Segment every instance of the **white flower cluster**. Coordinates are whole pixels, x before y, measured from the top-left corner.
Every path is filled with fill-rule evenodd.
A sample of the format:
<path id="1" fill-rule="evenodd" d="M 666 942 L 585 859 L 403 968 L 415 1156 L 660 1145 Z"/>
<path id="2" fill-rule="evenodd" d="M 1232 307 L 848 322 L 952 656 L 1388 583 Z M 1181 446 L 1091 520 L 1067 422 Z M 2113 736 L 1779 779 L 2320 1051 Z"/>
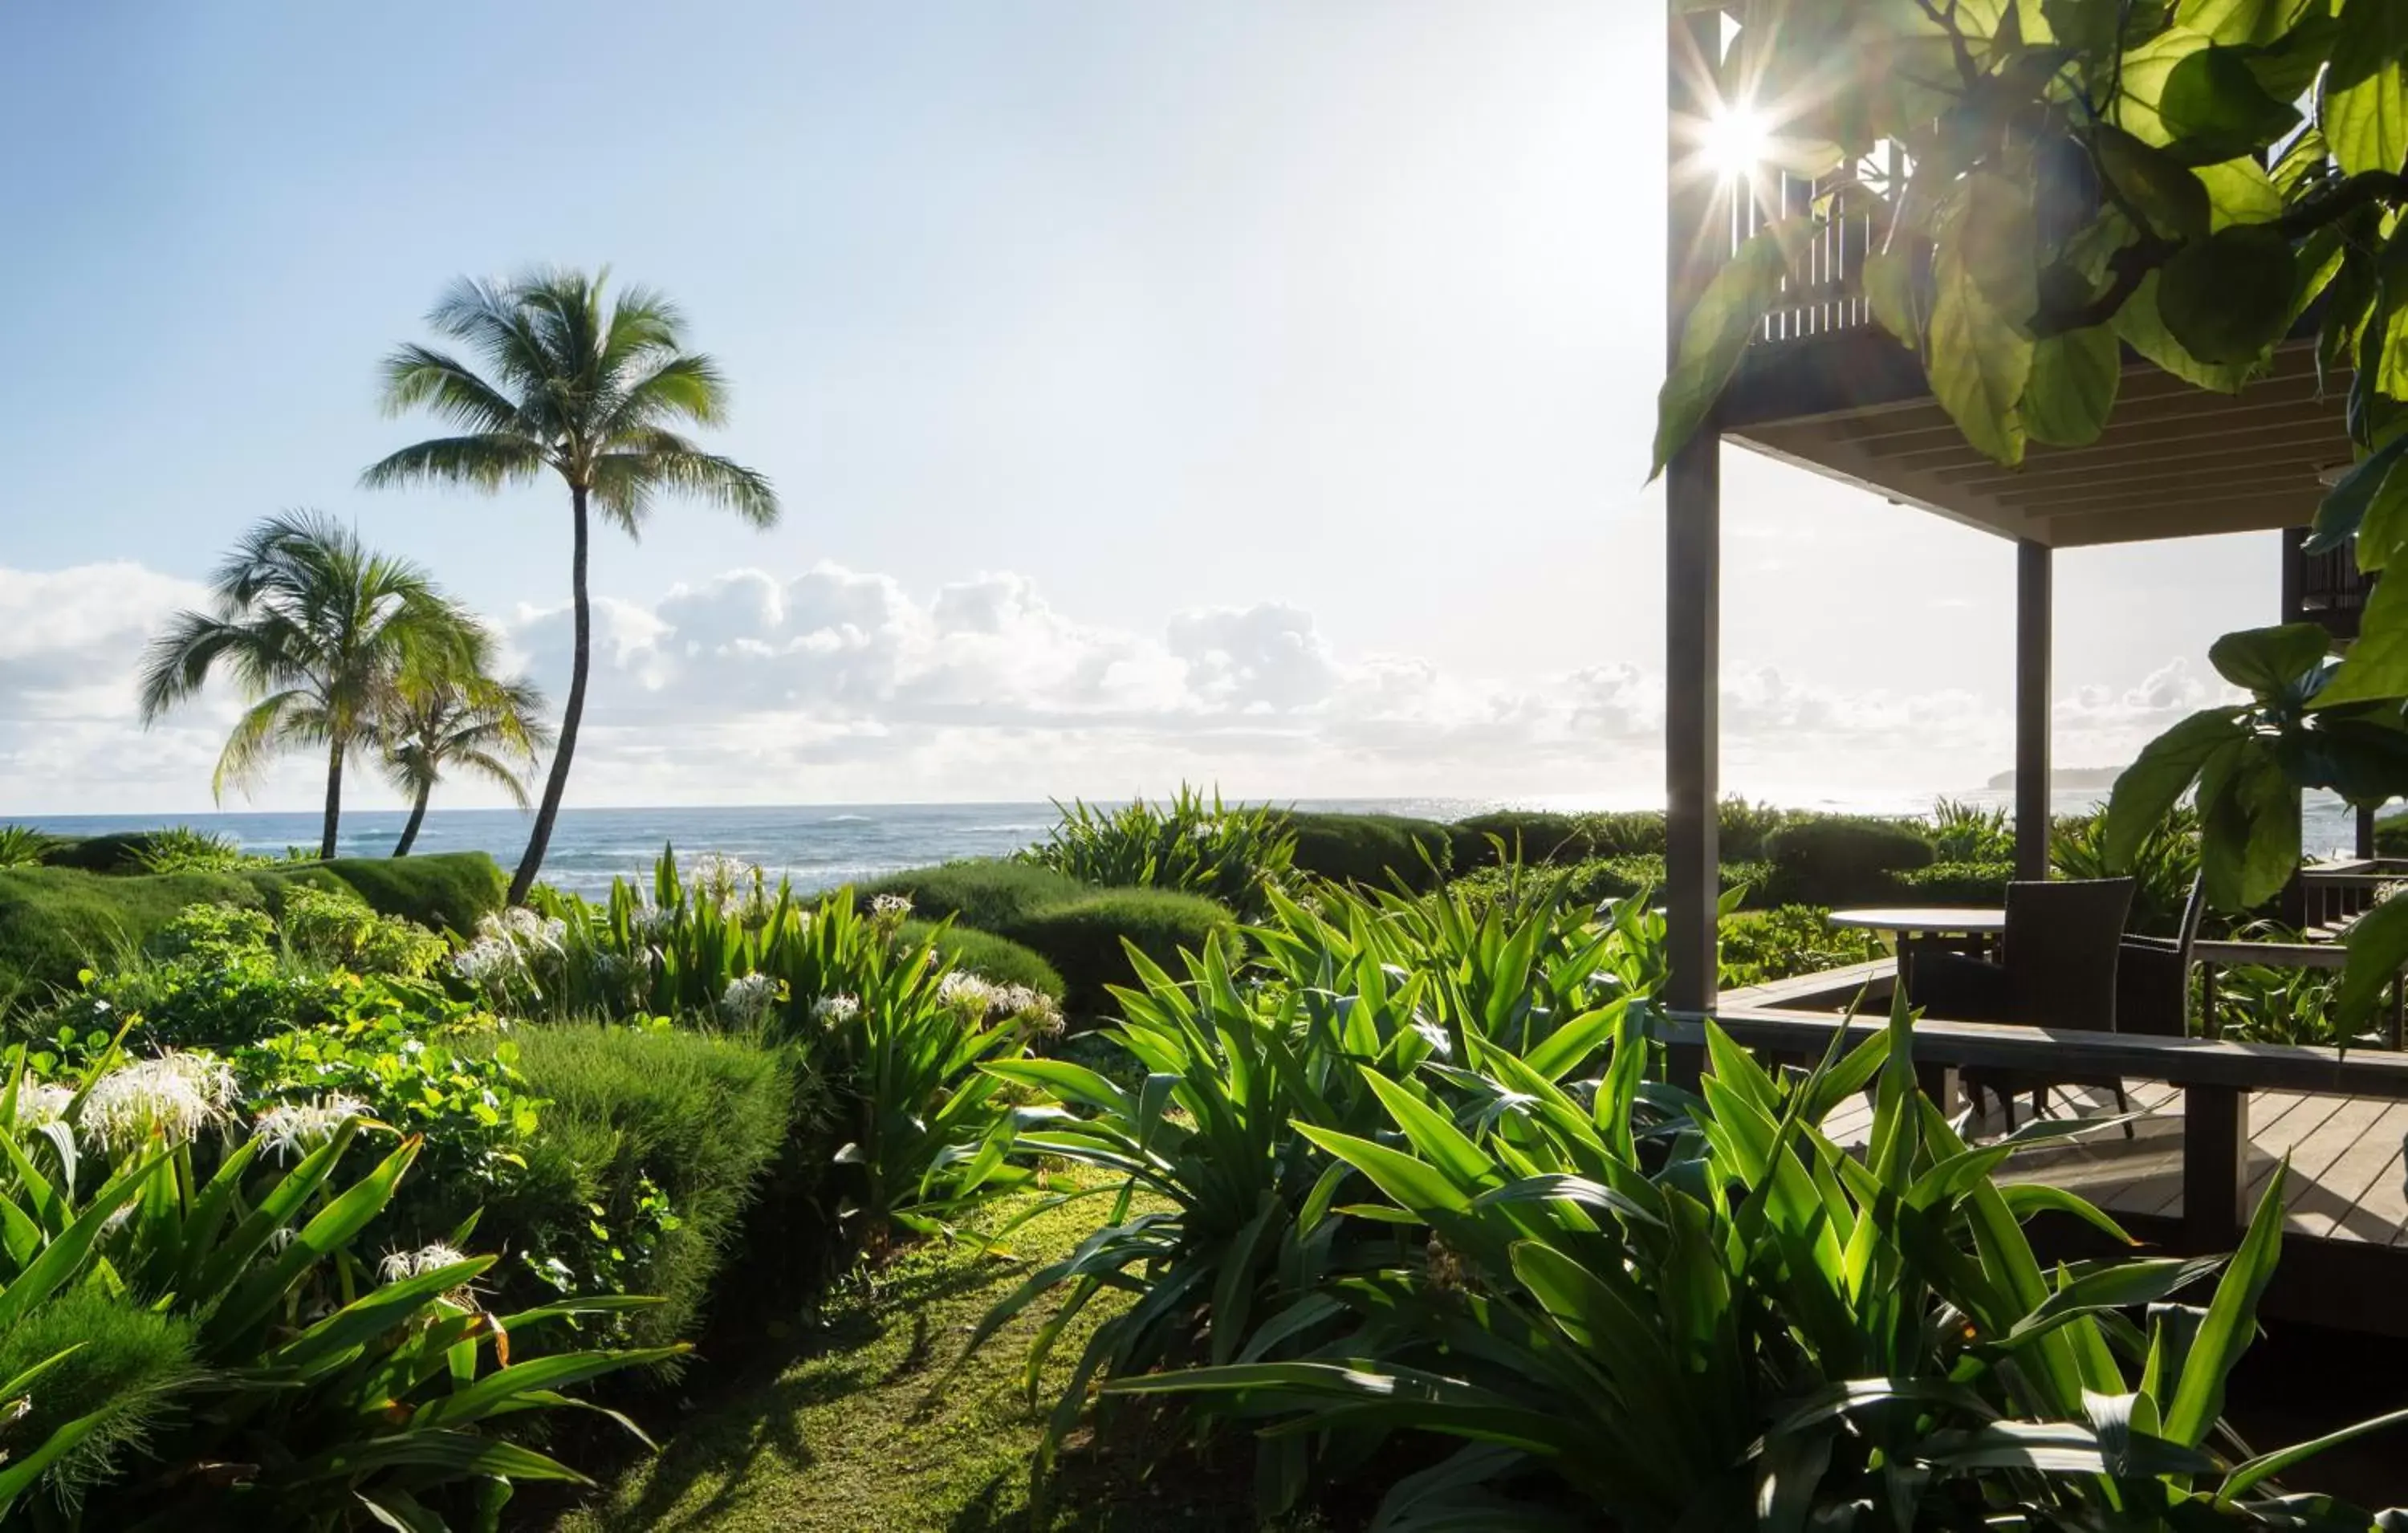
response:
<path id="1" fill-rule="evenodd" d="M 777 982 L 768 974 L 755 973 L 732 980 L 724 990 L 719 1005 L 723 1019 L 740 1025 L 756 1023 L 766 1016 L 777 999 Z"/>
<path id="2" fill-rule="evenodd" d="M 822 996 L 813 1003 L 810 1013 L 814 1021 L 825 1024 L 839 1024 L 853 1021 L 860 1013 L 860 1003 L 857 996 L 850 994 L 839 993 Z"/>
<path id="3" fill-rule="evenodd" d="M 705 853 L 690 864 L 684 883 L 691 899 L 715 906 L 724 919 L 743 922 L 766 913 L 765 875 L 761 867 L 723 853 Z"/>
<path id="4" fill-rule="evenodd" d="M 207 1051 L 173 1051 L 115 1069 L 93 1084 L 80 1118 L 80 1128 L 108 1153 L 122 1156 L 144 1147 L 155 1135 L 172 1146 L 190 1142 L 203 1128 L 224 1121 L 237 1086 L 232 1067 Z"/>
<path id="5" fill-rule="evenodd" d="M 910 916 L 914 904 L 908 895 L 893 893 L 875 895 L 870 902 L 870 913 L 873 920 L 882 924 L 898 924 Z"/>
<path id="6" fill-rule="evenodd" d="M 515 907 L 501 912 L 492 912 L 480 919 L 477 937 L 452 956 L 452 967 L 456 975 L 473 984 L 495 988 L 523 972 L 530 963 L 530 949 L 558 953 L 564 949 L 567 924 L 560 918 L 546 918 L 524 907 Z"/>
<path id="7" fill-rule="evenodd" d="M 673 933 L 677 924 L 677 911 L 646 903 L 635 905 L 629 916 L 629 934 L 633 942 L 646 946 L 654 945 Z"/>
<path id="8" fill-rule="evenodd" d="M 467 1254 L 446 1243 L 437 1241 L 414 1251 L 390 1253 L 380 1260 L 379 1270 L 380 1281 L 388 1284 L 408 1281 L 471 1259 Z M 474 1310 L 480 1308 L 470 1287 L 465 1283 L 445 1293 L 443 1298 L 464 1309 Z"/>
<path id="9" fill-rule="evenodd" d="M 965 971 L 953 971 L 939 981 L 939 1001 L 982 1020 L 1017 1017 L 1050 1031 L 1063 1026 L 1063 1020 L 1054 998 L 1022 983 L 1001 984 Z"/>
<path id="10" fill-rule="evenodd" d="M 62 1120 L 76 1093 L 74 1088 L 62 1084 L 26 1082 L 20 1085 L 15 1109 L 14 1127 L 22 1131 L 36 1129 Z"/>
<path id="11" fill-rule="evenodd" d="M 297 1153 L 306 1153 L 329 1141 L 343 1123 L 354 1117 L 367 1117 L 371 1110 L 364 1101 L 337 1093 L 308 1101 L 280 1103 L 260 1113 L 253 1125 L 253 1137 L 261 1141 L 265 1152 L 280 1161 Z"/>

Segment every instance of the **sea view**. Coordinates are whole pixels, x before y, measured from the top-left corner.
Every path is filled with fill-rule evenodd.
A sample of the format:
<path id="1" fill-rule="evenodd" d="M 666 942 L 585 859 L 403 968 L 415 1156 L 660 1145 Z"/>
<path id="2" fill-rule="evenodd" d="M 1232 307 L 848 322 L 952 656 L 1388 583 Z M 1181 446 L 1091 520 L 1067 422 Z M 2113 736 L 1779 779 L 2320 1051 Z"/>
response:
<path id="1" fill-rule="evenodd" d="M 742 859 L 810 891 L 956 858 L 1001 855 L 1040 838 L 1056 819 L 1054 805 L 1040 801 L 977 804 L 815 805 L 566 809 L 561 814 L 543 875 L 553 886 L 589 895 L 605 893 L 615 877 L 644 878 L 664 844 L 690 853 L 714 852 Z M 88 835 L 177 824 L 230 837 L 246 851 L 270 853 L 316 842 L 322 821 L 314 810 L 150 815 L 23 816 L 22 822 L 64 835 Z M 429 811 L 415 850 L 423 852 L 484 850 L 510 867 L 524 844 L 528 817 L 511 809 L 437 809 Z M 1558 797 L 1532 799 L 1418 797 L 1293 800 L 1297 809 L 1343 812 L 1383 812 L 1448 820 L 1508 805 L 1562 810 L 1629 807 L 1626 802 Z M 1918 815 L 1942 795 L 1975 805 L 2012 805 L 2008 790 L 1983 788 L 1955 794 L 1811 798 L 1789 807 L 1884 815 Z M 340 855 L 379 856 L 389 852 L 406 817 L 405 810 L 351 810 L 341 822 Z M 2327 795 L 2312 795 L 2306 806 L 2304 844 L 2310 854 L 2347 850 L 2353 834 L 2347 806 Z M 2062 789 L 2053 795 L 2057 814 L 2081 813 L 2103 800 L 2101 789 Z"/>

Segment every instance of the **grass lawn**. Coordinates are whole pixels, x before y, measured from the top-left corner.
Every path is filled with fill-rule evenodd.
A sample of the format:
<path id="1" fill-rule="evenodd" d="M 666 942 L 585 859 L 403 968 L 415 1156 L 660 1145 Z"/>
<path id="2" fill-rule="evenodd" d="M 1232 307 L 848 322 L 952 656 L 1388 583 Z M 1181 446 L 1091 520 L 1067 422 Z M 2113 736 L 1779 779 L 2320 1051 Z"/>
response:
<path id="1" fill-rule="evenodd" d="M 1204 1475 L 1174 1441 L 1108 1454 L 1074 1444 L 1066 1455 L 1045 1516 L 1031 1516 L 1028 1472 L 1042 1424 L 1019 1385 L 1026 1341 L 1049 1307 L 1038 1306 L 956 1368 L 968 1328 L 1035 1266 L 1067 1254 L 1110 1208 L 1100 1196 L 1047 1212 L 1012 1234 L 1013 1261 L 982 1254 L 965 1246 L 930 1243 L 908 1250 L 881 1268 L 873 1287 L 833 1303 L 824 1330 L 775 1376 L 672 1424 L 662 1453 L 558 1525 L 562 1533 L 620 1533 L 624 1530 L 780 1530 L 783 1533 L 1039 1533 L 1254 1528 L 1245 1474 Z M 1090 1330 L 1118 1306 L 1097 1303 L 1066 1339 L 1039 1398 L 1049 1406 Z"/>

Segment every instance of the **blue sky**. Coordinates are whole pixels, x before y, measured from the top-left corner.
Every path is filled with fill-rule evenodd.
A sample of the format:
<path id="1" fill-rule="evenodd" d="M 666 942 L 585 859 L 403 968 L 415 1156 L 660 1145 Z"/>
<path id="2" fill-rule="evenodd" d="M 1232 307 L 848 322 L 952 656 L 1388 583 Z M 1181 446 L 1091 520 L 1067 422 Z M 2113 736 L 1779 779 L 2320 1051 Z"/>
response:
<path id="1" fill-rule="evenodd" d="M 1158 790 L 1184 775 L 1258 794 L 1445 793 L 1645 801 L 1660 789 L 1661 501 L 1641 484 L 1661 342 L 1660 19 L 1653 7 L 1567 0 L 1367 0 L 650 7 L 16 7 L 0 15 L 0 182 L 14 236 L 0 245 L 0 451 L 11 465 L 0 545 L 0 806 L 27 811 L 203 807 L 219 712 L 138 737 L 121 681 L 141 638 L 250 518 L 303 504 L 350 516 L 504 623 L 524 662 L 556 683 L 566 520 L 557 494 L 366 495 L 358 469 L 426 428 L 374 410 L 374 366 L 451 278 L 546 261 L 599 265 L 675 294 L 737 387 L 723 450 L 773 475 L 789 510 L 773 534 L 670 506 L 640 546 L 604 541 L 595 569 L 609 642 L 576 798 L 589 803 L 998 797 Z M 2011 549 L 1736 453 L 1730 466 L 1726 646 L 1734 785 L 1780 795 L 1962 787 L 2006 765 Z M 2068 556 L 2060 562 L 2060 760 L 2116 759 L 2206 687 L 2200 655 L 2215 632 L 2272 616 L 2272 537 Z M 262 808 L 307 804 L 307 771 L 267 783 Z"/>

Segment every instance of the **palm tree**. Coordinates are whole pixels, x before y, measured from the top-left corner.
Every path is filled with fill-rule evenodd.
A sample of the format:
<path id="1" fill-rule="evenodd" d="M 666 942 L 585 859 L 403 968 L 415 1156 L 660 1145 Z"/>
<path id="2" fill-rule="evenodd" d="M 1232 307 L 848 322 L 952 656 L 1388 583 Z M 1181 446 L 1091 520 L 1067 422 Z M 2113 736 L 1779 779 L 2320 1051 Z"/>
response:
<path id="1" fill-rule="evenodd" d="M 469 347 L 483 370 L 427 346 L 404 345 L 384 361 L 384 403 L 389 415 L 423 408 L 461 433 L 408 446 L 366 469 L 362 481 L 371 488 L 437 482 L 492 492 L 555 472 L 569 487 L 572 531 L 573 666 L 557 744 L 525 852 L 510 885 L 511 901 L 523 901 L 542 864 L 566 783 L 583 711 L 591 661 L 590 520 L 593 512 L 636 537 L 657 494 L 685 494 L 718 504 L 760 527 L 775 523 L 781 508 L 765 476 L 702 449 L 673 427 L 719 425 L 724 417 L 726 387 L 714 361 L 685 349 L 682 315 L 666 297 L 644 288 L 625 287 L 606 306 L 604 273 L 541 268 L 503 283 L 464 279 L 444 294 L 426 318 L 432 330 Z"/>
<path id="2" fill-rule="evenodd" d="M 411 799 L 411 811 L 391 855 L 408 856 L 422 827 L 433 791 L 455 766 L 501 786 L 522 810 L 529 806 L 523 777 L 552 741 L 552 730 L 541 717 L 546 702 L 539 689 L 524 679 L 499 680 L 491 675 L 493 637 L 481 624 L 473 624 L 457 664 L 407 679 L 386 716 L 378 721 L 378 746 L 387 780 Z"/>
<path id="3" fill-rule="evenodd" d="M 178 612 L 147 650 L 140 675 L 140 710 L 146 727 L 201 690 L 214 671 L 229 671 L 250 705 L 228 737 L 212 779 L 213 793 L 222 800 L 228 785 L 249 786 L 276 754 L 302 748 L 326 751 L 326 788 L 321 855 L 331 859 L 337 849 L 344 768 L 352 754 L 372 741 L 377 721 L 390 711 L 407 679 L 458 664 L 471 620 L 440 595 L 419 566 L 366 550 L 355 533 L 321 513 L 300 511 L 264 520 L 239 541 L 212 577 L 213 609 Z"/>

